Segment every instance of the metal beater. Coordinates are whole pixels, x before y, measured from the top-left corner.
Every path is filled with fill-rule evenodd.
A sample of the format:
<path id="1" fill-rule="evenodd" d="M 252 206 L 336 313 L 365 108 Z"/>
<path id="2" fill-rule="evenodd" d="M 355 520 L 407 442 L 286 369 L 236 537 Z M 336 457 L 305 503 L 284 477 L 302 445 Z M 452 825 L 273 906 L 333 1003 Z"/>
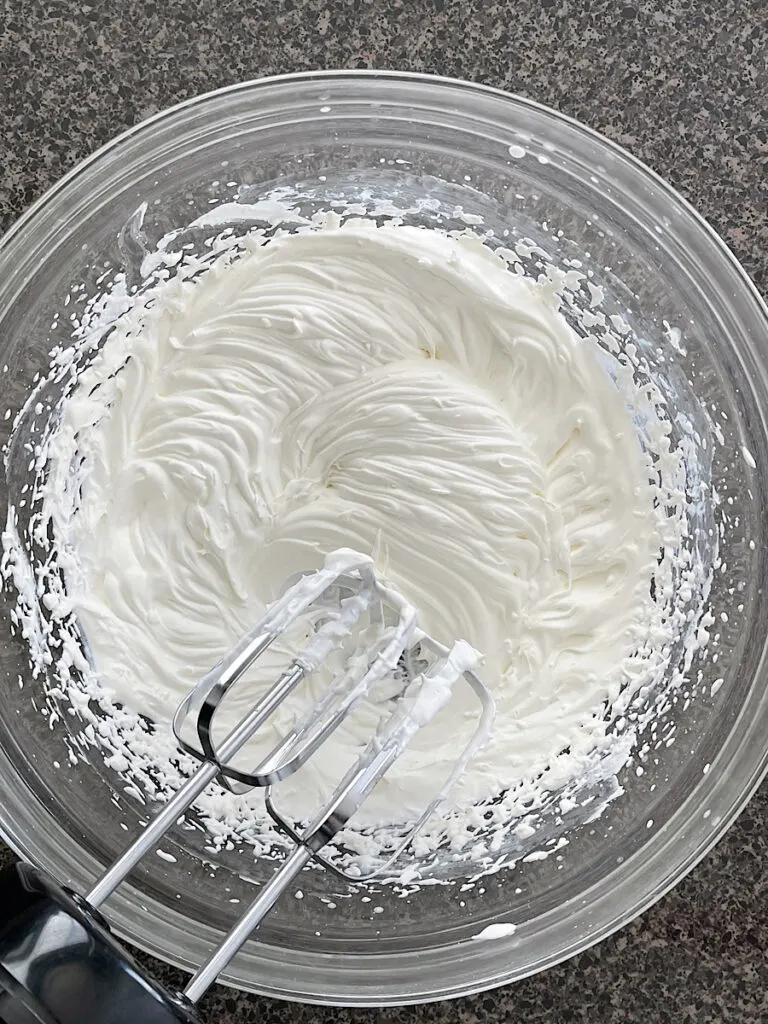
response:
<path id="1" fill-rule="evenodd" d="M 260 620 L 198 684 L 179 706 L 172 725 L 180 747 L 200 761 L 200 766 L 158 813 L 144 831 L 83 898 L 27 864 L 18 864 L 0 876 L 0 894 L 4 895 L 0 939 L 0 1022 L 7 1024 L 201 1024 L 195 1005 L 310 859 L 356 884 L 386 872 L 421 830 L 488 736 L 494 713 L 493 698 L 473 670 L 478 656 L 461 640 L 450 650 L 417 628 L 416 613 L 399 593 L 380 584 L 369 558 L 344 549 L 331 554 L 322 569 L 296 579 Z M 114 938 L 98 909 L 213 780 L 236 793 L 262 787 L 268 814 L 295 846 L 234 927 L 194 975 L 182 993 L 170 993 L 147 975 Z M 442 788 L 402 837 L 393 853 L 367 873 L 351 873 L 323 854 L 416 734 L 451 699 L 453 686 L 465 683 L 480 704 L 476 729 Z M 299 826 L 277 807 L 273 787 L 299 770 L 362 701 L 386 683 L 393 710 L 311 822 Z M 373 642 L 335 673 L 318 699 L 253 770 L 234 766 L 233 759 L 304 679 L 326 664 L 332 652 L 353 641 L 362 621 L 375 633 Z M 246 671 L 280 636 L 309 619 L 309 639 L 254 708 L 221 740 L 214 740 L 214 722 L 228 693 Z"/>

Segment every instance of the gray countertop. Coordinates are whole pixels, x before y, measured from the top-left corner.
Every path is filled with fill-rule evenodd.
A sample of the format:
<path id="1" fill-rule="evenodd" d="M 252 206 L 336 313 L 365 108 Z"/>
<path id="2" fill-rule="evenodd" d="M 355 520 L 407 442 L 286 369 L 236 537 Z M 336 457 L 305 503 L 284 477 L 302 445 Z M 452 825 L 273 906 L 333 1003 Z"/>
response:
<path id="1" fill-rule="evenodd" d="M 722 235 L 765 295 L 768 289 L 768 6 L 764 0 L 626 0 L 510 0 L 506 3 L 439 0 L 248 0 L 121 0 L 117 2 L 61 0 L 0 0 L 0 232 L 68 169 L 114 135 L 160 109 L 201 92 L 248 78 L 288 71 L 348 67 L 394 68 L 457 76 L 522 93 L 580 119 L 629 149 L 675 185 Z M 754 1024 L 768 1020 L 768 789 L 765 784 L 723 842 L 687 879 L 643 917 L 579 958 L 514 986 L 454 1002 L 400 1009 L 339 1011 L 282 1004 L 217 988 L 205 1000 L 205 1011 L 215 1024 L 326 1022 L 369 1024 L 517 1021 L 536 1022 Z M 169 984 L 180 984 L 178 973 L 151 961 L 152 968 Z"/>

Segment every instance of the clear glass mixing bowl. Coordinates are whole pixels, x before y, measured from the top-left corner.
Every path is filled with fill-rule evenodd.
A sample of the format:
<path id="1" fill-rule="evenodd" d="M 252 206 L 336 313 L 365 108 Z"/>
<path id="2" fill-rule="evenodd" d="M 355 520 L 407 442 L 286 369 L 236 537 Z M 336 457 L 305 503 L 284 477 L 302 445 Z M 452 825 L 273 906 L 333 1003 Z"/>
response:
<path id="1" fill-rule="evenodd" d="M 711 593 L 717 656 L 691 668 L 702 675 L 696 699 L 671 701 L 663 725 L 676 742 L 658 744 L 639 775 L 631 765 L 619 777 L 625 793 L 594 823 L 575 822 L 559 855 L 504 870 L 469 887 L 431 887 L 404 897 L 381 885 L 354 895 L 316 871 L 302 878 L 303 900 L 287 896 L 228 969 L 224 981 L 270 995 L 338 1004 L 396 1004 L 470 993 L 537 972 L 587 947 L 631 919 L 675 884 L 718 839 L 759 783 L 768 762 L 768 692 L 764 663 L 768 454 L 766 352 L 768 312 L 747 277 L 719 238 L 672 189 L 628 154 L 577 123 L 522 98 L 458 82 L 401 74 L 343 72 L 291 76 L 249 83 L 201 97 L 154 117 L 111 143 L 68 175 L 27 213 L 0 243 L 0 387 L 4 408 L 17 412 L 69 323 L 65 299 L 75 284 L 91 296 L 105 267 L 124 266 L 134 276 L 142 256 L 161 236 L 230 197 L 252 200 L 277 184 L 307 184 L 319 205 L 364 192 L 405 199 L 427 195 L 457 201 L 496 230 L 531 236 L 555 254 L 579 258 L 605 292 L 607 305 L 625 314 L 655 360 L 658 380 L 676 379 L 680 403 L 711 407 L 721 437 L 711 450 L 713 480 L 730 516 Z M 11 596 L 5 594 L 0 705 L 0 829 L 16 851 L 82 891 L 122 848 L 148 812 L 92 750 L 72 764 L 62 735 L 82 727 L 73 717 L 51 729 L 39 711 L 43 682 L 30 679 L 23 641 L 10 637 Z M 254 860 L 247 848 L 221 851 L 211 872 L 200 833 L 179 828 L 164 845 L 177 862 L 151 857 L 109 903 L 108 914 L 120 933 L 152 953 L 184 967 L 196 966 L 273 867 Z M 17 500 L 30 469 L 14 449 L 3 489 Z M 515 933 L 493 941 L 468 941 L 493 922 L 515 922 Z M 669 327 L 682 330 L 683 346 L 672 345 Z M 0 419 L 5 441 L 14 420 Z"/>

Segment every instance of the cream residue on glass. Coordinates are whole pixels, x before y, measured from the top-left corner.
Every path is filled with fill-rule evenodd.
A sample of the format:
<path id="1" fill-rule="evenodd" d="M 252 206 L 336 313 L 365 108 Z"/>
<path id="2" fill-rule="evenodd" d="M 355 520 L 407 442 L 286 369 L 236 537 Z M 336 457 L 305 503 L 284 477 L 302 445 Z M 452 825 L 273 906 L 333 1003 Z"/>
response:
<path id="1" fill-rule="evenodd" d="M 294 572 L 320 567 L 329 551 L 346 546 L 374 557 L 377 573 L 415 605 L 422 627 L 448 646 L 461 637 L 485 656 L 478 670 L 498 705 L 493 735 L 453 790 L 445 815 L 420 842 L 419 853 L 435 849 L 447 834 L 457 851 L 476 837 L 484 801 L 496 801 L 482 852 L 495 849 L 552 792 L 569 792 L 587 777 L 616 773 L 632 751 L 631 710 L 668 671 L 669 649 L 686 627 L 696 643 L 700 614 L 675 609 L 675 548 L 686 522 L 665 422 L 645 408 L 643 445 L 631 410 L 640 404 L 629 365 L 573 331 L 562 314 L 563 280 L 521 276 L 477 236 L 327 215 L 298 230 L 248 234 L 200 270 L 158 281 L 149 298 L 126 299 L 125 310 L 66 398 L 44 453 L 43 519 L 52 526 L 61 574 L 47 579 L 46 607 L 62 622 L 75 616 L 88 642 L 92 667 L 67 643 L 64 659 L 98 686 L 103 707 L 120 707 L 117 727 L 101 731 L 113 767 L 129 774 L 160 767 L 172 784 L 169 740 L 129 725 L 131 715 L 167 724 L 183 695 L 258 618 Z M 385 828 L 415 816 L 437 791 L 476 724 L 473 709 L 450 704 L 400 758 L 366 805 L 360 823 Z M 295 811 L 312 814 L 338 765 L 351 762 L 387 710 L 373 701 L 329 740 L 310 785 L 284 783 Z M 239 799 L 209 792 L 200 805 L 209 822 L 240 820 L 253 840 L 266 830 L 259 794 Z M 268 661 L 250 674 L 250 694 L 260 693 L 271 679 Z M 276 732 L 292 723 L 300 706 L 289 698 L 275 722 Z M 359 853 L 375 853 L 376 835 L 359 837 Z M 688 588 L 703 584 L 688 565 Z"/>

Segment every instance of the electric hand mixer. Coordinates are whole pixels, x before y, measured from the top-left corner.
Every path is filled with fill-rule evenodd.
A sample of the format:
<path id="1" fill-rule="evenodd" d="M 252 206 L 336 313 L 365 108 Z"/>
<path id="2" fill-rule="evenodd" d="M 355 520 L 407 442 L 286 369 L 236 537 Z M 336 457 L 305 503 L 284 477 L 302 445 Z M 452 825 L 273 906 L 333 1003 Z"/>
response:
<path id="1" fill-rule="evenodd" d="M 462 640 L 449 649 L 417 628 L 415 612 L 398 592 L 380 584 L 369 558 L 345 549 L 331 554 L 321 570 L 299 577 L 267 611 L 263 617 L 196 686 L 180 705 L 172 723 L 179 746 L 202 762 L 199 767 L 157 814 L 145 830 L 83 898 L 26 864 L 15 865 L 0 878 L 0 1021 L 11 1024 L 201 1024 L 195 1004 L 261 922 L 298 873 L 312 860 L 352 882 L 362 882 L 384 873 L 420 832 L 488 735 L 494 712 L 493 698 L 473 670 L 478 655 Z M 191 979 L 183 993 L 171 993 L 147 976 L 113 936 L 98 909 L 213 781 L 235 792 L 262 787 L 268 814 L 295 846 L 272 877 L 260 890 L 249 908 Z M 451 700 L 453 686 L 461 680 L 480 703 L 476 729 L 439 793 L 408 828 L 392 853 L 368 873 L 351 873 L 323 854 L 420 729 Z M 272 788 L 304 766 L 356 707 L 385 681 L 392 710 L 316 816 L 301 827 L 277 808 Z M 335 673 L 317 701 L 304 713 L 253 771 L 234 766 L 233 760 L 288 696 L 358 630 L 365 621 L 375 633 L 370 646 Z M 222 740 L 214 740 L 213 723 L 226 695 L 246 671 L 279 637 L 314 614 L 308 639 L 271 688 Z"/>

